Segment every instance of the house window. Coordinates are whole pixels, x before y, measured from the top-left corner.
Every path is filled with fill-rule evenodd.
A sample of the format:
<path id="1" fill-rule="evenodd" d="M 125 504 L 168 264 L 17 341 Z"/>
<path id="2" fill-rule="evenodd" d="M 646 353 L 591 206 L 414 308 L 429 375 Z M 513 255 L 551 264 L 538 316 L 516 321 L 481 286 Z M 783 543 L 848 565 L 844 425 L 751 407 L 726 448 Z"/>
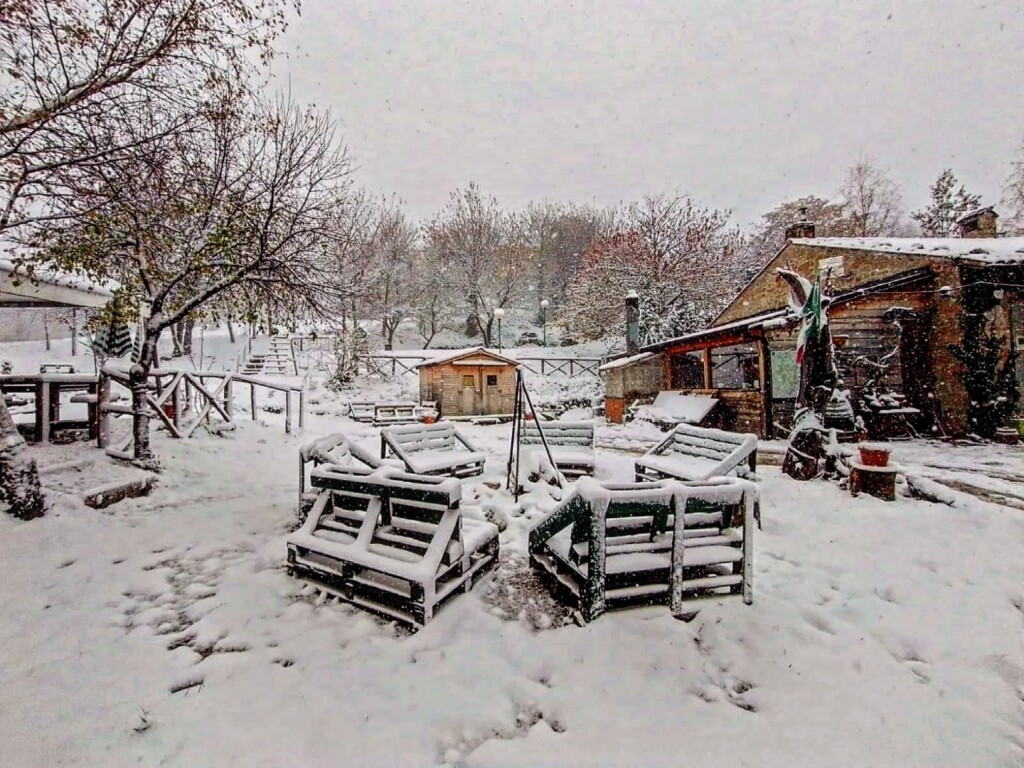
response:
<path id="1" fill-rule="evenodd" d="M 751 345 L 734 345 L 711 349 L 711 386 L 716 389 L 735 390 L 739 389 L 754 390 L 759 389 L 758 355 L 755 347 Z"/>
<path id="2" fill-rule="evenodd" d="M 462 386 L 465 388 L 471 388 L 475 386 L 475 380 L 473 374 L 463 374 L 462 377 Z"/>
<path id="3" fill-rule="evenodd" d="M 702 349 L 686 353 L 673 355 L 671 359 L 671 389 L 704 389 L 704 354 Z"/>
<path id="4" fill-rule="evenodd" d="M 498 382 L 498 378 L 497 375 L 492 375 L 488 374 L 486 378 L 486 383 L 488 387 L 497 386 Z"/>

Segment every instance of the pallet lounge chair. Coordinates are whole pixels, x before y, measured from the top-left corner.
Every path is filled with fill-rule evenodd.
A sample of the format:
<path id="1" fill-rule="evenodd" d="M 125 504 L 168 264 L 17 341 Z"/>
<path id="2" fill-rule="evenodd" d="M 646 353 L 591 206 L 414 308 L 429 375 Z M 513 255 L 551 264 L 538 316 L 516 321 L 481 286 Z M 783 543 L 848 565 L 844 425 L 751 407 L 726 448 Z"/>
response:
<path id="1" fill-rule="evenodd" d="M 578 608 L 588 622 L 610 609 L 641 604 L 668 604 L 674 615 L 684 616 L 728 596 L 741 596 L 746 604 L 752 603 L 753 514 L 758 491 L 752 482 L 735 478 L 721 478 L 699 483 L 684 483 L 672 480 L 635 484 L 606 484 L 584 477 L 567 497 L 529 532 L 530 562 L 568 602 Z"/>
<path id="2" fill-rule="evenodd" d="M 392 402 L 390 403 L 376 403 L 373 407 L 373 413 L 372 422 L 375 426 L 418 423 L 421 419 L 420 408 L 413 402 Z"/>
<path id="3" fill-rule="evenodd" d="M 411 475 L 385 466 L 377 470 L 322 466 L 311 471 L 312 486 L 326 492 L 319 495 L 303 526 L 287 538 L 287 564 L 290 572 L 355 605 L 415 627 L 424 626 L 441 606 L 458 594 L 469 590 L 480 577 L 498 564 L 498 528 L 491 523 L 464 518 L 460 509 L 461 483 L 454 479 Z"/>
<path id="4" fill-rule="evenodd" d="M 351 400 L 348 404 L 348 411 L 347 415 L 353 420 L 358 422 L 369 423 L 373 422 L 375 402 L 371 401 L 365 401 Z"/>
<path id="5" fill-rule="evenodd" d="M 743 434 L 680 424 L 670 433 L 666 439 L 635 462 L 635 477 L 637 482 L 673 479 L 688 481 L 706 480 L 713 477 L 732 475 L 744 477 L 751 476 L 756 469 L 757 436 L 752 434 Z"/>
<path id="6" fill-rule="evenodd" d="M 556 469 L 569 479 L 594 474 L 595 442 L 595 430 L 593 422 L 572 422 L 550 421 L 541 422 L 531 419 L 523 422 L 520 437 L 520 443 L 524 450 L 543 453 L 542 431 Z"/>
<path id="7" fill-rule="evenodd" d="M 311 488 L 309 484 L 308 469 L 314 469 L 322 465 L 343 470 L 349 467 L 358 466 L 372 470 L 382 466 L 382 461 L 375 454 L 360 447 L 349 437 L 342 433 L 334 433 L 302 446 L 299 451 L 299 514 L 305 514 L 314 504 L 318 496 L 329 491 Z"/>
<path id="8" fill-rule="evenodd" d="M 424 475 L 445 475 L 455 477 L 469 477 L 483 474 L 486 455 L 476 450 L 472 445 L 450 422 L 441 421 L 434 424 L 418 424 L 387 427 L 381 430 L 381 459 L 392 456 L 402 461 L 409 473 Z"/>

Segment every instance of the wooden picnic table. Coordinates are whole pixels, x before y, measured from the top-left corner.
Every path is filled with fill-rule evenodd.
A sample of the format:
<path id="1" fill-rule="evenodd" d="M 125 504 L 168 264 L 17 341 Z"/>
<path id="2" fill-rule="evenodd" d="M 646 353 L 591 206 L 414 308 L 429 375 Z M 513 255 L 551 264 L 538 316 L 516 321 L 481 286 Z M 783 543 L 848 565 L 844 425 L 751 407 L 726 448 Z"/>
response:
<path id="1" fill-rule="evenodd" d="M 16 374 L 0 375 L 0 394 L 32 394 L 35 399 L 35 421 L 27 438 L 35 442 L 50 442 L 55 432 L 76 429 L 88 429 L 90 438 L 95 438 L 98 421 L 96 415 L 96 397 L 100 378 L 96 374 L 47 372 L 36 374 Z M 88 418 L 84 419 L 61 419 L 61 394 L 73 392 L 85 394 L 81 399 L 87 406 Z"/>

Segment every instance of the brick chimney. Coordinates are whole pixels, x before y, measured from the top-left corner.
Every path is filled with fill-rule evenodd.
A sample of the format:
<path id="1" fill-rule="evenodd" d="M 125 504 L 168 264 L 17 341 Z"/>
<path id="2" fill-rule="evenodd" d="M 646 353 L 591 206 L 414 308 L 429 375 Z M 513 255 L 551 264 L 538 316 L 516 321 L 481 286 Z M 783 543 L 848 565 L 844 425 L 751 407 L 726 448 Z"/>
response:
<path id="1" fill-rule="evenodd" d="M 991 206 L 977 209 L 966 214 L 956 221 L 960 238 L 997 238 L 997 221 L 998 215 Z"/>
<path id="2" fill-rule="evenodd" d="M 626 295 L 625 300 L 626 324 L 626 353 L 631 356 L 637 354 L 639 349 L 639 296 L 636 291 L 631 289 Z"/>
<path id="3" fill-rule="evenodd" d="M 787 240 L 800 238 L 804 239 L 809 238 L 814 238 L 816 234 L 815 224 L 808 220 L 808 210 L 805 206 L 799 209 L 800 216 L 799 220 L 786 227 L 785 236 Z"/>

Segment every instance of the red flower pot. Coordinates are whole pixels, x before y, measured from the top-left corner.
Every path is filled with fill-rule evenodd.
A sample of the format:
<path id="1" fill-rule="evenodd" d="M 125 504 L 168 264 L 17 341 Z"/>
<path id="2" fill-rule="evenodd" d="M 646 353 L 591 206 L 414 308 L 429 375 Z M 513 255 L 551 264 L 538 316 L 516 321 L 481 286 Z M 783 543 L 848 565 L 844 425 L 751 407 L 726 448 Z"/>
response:
<path id="1" fill-rule="evenodd" d="M 875 444 L 860 444 L 859 449 L 861 463 L 866 466 L 879 467 L 883 467 L 888 465 L 891 450 L 886 446 Z"/>
<path id="2" fill-rule="evenodd" d="M 433 415 L 425 415 L 422 419 L 422 423 L 427 424 L 433 424 L 437 422 L 437 417 Z"/>

